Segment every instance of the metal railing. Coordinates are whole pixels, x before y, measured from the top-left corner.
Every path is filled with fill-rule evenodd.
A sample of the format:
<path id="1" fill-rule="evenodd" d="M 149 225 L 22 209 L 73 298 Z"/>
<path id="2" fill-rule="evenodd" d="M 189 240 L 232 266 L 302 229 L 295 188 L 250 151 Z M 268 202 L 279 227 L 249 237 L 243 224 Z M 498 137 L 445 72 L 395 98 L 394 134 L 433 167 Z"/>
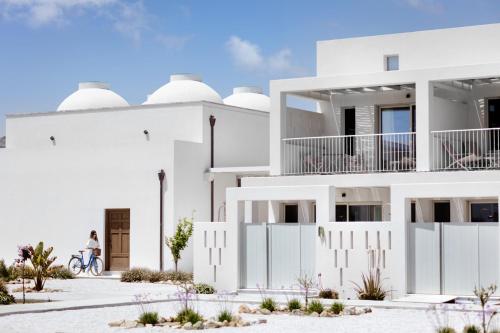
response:
<path id="1" fill-rule="evenodd" d="M 486 128 L 484 129 L 471 129 L 457 130 L 435 131 L 431 131 L 432 159 L 432 170 L 438 171 L 459 170 L 465 170 L 496 169 L 500 168 L 500 128 Z"/>
<path id="2" fill-rule="evenodd" d="M 405 133 L 376 134 L 358 135 L 293 138 L 282 139 L 282 149 L 283 153 L 282 174 L 287 175 L 322 174 L 393 172 L 414 171 L 416 167 L 415 151 L 416 141 L 416 136 L 414 132 Z"/>

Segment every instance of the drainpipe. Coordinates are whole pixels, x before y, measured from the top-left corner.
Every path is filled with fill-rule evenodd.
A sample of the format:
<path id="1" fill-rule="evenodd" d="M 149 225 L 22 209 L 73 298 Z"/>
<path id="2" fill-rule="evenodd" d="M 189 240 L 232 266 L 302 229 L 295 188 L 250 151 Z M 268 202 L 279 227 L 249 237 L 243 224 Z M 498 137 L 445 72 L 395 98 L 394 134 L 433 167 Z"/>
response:
<path id="1" fill-rule="evenodd" d="M 164 227 L 163 226 L 164 222 L 163 209 L 164 204 L 163 201 L 164 194 L 163 196 L 163 186 L 165 177 L 165 173 L 163 169 L 162 169 L 158 172 L 158 176 L 160 183 L 160 258 L 160 271 L 163 271 L 163 245 L 164 241 L 163 236 L 164 232 L 163 231 Z"/>
<path id="2" fill-rule="evenodd" d="M 212 115 L 210 115 L 209 120 L 210 125 L 211 129 L 211 156 L 210 167 L 213 168 L 214 166 L 214 127 L 216 122 L 216 118 Z M 212 179 L 211 182 L 211 222 L 214 222 L 214 179 Z"/>

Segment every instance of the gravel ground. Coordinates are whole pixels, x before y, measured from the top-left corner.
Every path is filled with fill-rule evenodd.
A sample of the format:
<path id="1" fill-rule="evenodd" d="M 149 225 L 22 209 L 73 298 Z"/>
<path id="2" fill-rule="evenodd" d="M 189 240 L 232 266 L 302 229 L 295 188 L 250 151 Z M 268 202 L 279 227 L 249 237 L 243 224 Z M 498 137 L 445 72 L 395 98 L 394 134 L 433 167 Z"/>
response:
<path id="1" fill-rule="evenodd" d="M 356 316 L 347 316 L 332 318 L 320 318 L 283 315 L 243 315 L 243 319 L 254 320 L 264 317 L 268 320 L 267 324 L 238 328 L 226 328 L 209 330 L 222 333 L 227 332 L 297 333 L 322 332 L 351 333 L 355 332 L 372 333 L 378 332 L 389 333 L 434 333 L 435 319 L 431 312 L 420 310 L 390 309 L 374 308 L 372 313 Z M 42 313 L 19 314 L 0 317 L 0 333 L 21 332 L 39 333 L 52 332 L 138 332 L 184 332 L 168 328 L 145 328 L 128 330 L 108 327 L 109 322 L 124 319 L 136 319 L 140 312 L 139 305 L 126 305 L 101 308 L 57 311 Z M 113 280 L 78 279 L 63 281 L 59 280 L 47 281 L 47 288 L 61 289 L 65 292 L 49 293 L 51 299 L 59 299 L 61 303 L 77 303 L 82 300 L 95 300 L 96 305 L 103 299 L 131 298 L 135 295 L 148 293 L 150 299 L 168 299 L 178 290 L 175 286 L 144 283 L 123 283 Z M 447 315 L 440 314 L 441 322 L 449 324 L 460 333 L 465 323 L 474 322 L 478 319 L 477 314 L 467 314 L 463 312 L 452 311 Z M 173 316 L 180 307 L 178 301 L 162 302 L 145 305 L 148 310 L 159 312 L 161 316 Z M 198 311 L 206 317 L 214 316 L 221 307 L 220 303 L 200 300 L 195 305 Z M 48 294 L 30 294 L 29 298 L 45 298 Z M 249 297 L 240 295 L 234 299 L 240 303 L 242 297 Z M 234 302 L 232 309 L 237 310 L 239 304 Z"/>

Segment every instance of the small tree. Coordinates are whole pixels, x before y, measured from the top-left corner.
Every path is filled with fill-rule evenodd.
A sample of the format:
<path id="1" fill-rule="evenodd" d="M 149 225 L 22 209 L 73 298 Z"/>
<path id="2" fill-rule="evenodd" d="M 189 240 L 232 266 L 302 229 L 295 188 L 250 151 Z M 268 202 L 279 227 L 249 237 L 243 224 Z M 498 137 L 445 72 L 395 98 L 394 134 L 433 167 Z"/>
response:
<path id="1" fill-rule="evenodd" d="M 497 311 L 493 308 L 490 312 L 487 304 L 491 297 L 496 291 L 498 287 L 494 284 L 491 284 L 488 288 L 481 287 L 477 288 L 476 286 L 474 289 L 474 293 L 478 298 L 481 306 L 481 310 L 482 324 L 483 332 L 488 332 L 491 320 L 497 315 Z M 487 312 L 489 316 L 489 320 L 487 320 Z"/>
<path id="2" fill-rule="evenodd" d="M 171 237 L 166 237 L 166 244 L 170 249 L 174 261 L 175 267 L 175 271 L 179 270 L 178 269 L 178 262 L 181 257 L 181 252 L 187 247 L 189 240 L 192 235 L 193 229 L 193 225 L 192 218 L 182 218 L 177 225 L 175 234 Z"/>

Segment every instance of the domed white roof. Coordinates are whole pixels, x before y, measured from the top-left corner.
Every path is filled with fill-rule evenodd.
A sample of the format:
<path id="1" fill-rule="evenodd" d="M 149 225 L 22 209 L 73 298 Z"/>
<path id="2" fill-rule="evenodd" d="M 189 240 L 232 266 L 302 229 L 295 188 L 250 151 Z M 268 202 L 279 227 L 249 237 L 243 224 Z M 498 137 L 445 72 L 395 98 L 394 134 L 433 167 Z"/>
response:
<path id="1" fill-rule="evenodd" d="M 270 98 L 262 93 L 261 89 L 257 87 L 237 87 L 233 89 L 233 94 L 229 96 L 224 99 L 224 104 L 238 107 L 270 112 Z"/>
<path id="2" fill-rule="evenodd" d="M 178 103 L 185 102 L 207 101 L 222 104 L 222 99 L 217 92 L 202 81 L 201 77 L 190 74 L 178 74 L 170 76 L 170 82 L 161 87 L 152 94 L 148 96 L 147 100 L 142 104 Z"/>
<path id="3" fill-rule="evenodd" d="M 111 90 L 108 84 L 100 82 L 83 82 L 79 84 L 79 89 L 64 99 L 57 109 L 57 111 L 65 111 L 76 110 L 93 109 L 119 107 L 124 107 L 129 106 L 128 102 L 122 97 Z"/>

